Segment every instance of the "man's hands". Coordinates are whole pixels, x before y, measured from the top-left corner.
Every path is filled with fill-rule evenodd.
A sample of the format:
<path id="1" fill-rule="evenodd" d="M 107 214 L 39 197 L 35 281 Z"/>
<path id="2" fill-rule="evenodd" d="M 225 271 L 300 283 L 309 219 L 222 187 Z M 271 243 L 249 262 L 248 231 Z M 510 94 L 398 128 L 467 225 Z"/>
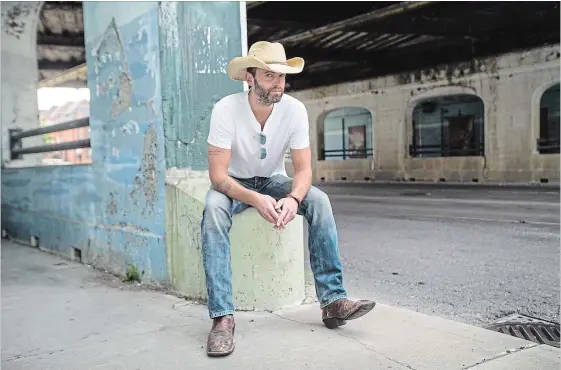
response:
<path id="1" fill-rule="evenodd" d="M 254 202 L 253 206 L 263 218 L 272 223 L 276 225 L 279 215 L 275 208 L 277 204 L 278 204 L 275 199 L 268 195 L 258 194 L 257 200 Z"/>
<path id="2" fill-rule="evenodd" d="M 295 218 L 298 208 L 298 204 L 296 200 L 289 197 L 279 200 L 278 202 L 270 196 L 262 194 L 258 194 L 256 201 L 254 201 L 253 206 L 264 219 L 275 225 L 274 228 L 279 231 L 283 231 L 287 224 Z"/>
<path id="3" fill-rule="evenodd" d="M 275 207 L 275 210 L 280 213 L 277 220 L 275 227 L 277 230 L 281 231 L 285 228 L 288 223 L 294 219 L 297 213 L 298 208 L 298 204 L 296 200 L 290 197 L 286 197 L 278 201 Z"/>

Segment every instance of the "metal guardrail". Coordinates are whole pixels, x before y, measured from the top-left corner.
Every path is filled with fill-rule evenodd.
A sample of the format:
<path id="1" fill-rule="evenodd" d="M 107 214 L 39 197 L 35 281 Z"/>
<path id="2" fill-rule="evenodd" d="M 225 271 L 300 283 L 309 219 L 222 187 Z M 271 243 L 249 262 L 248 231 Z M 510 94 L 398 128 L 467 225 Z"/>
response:
<path id="1" fill-rule="evenodd" d="M 539 153 L 544 154 L 556 154 L 560 153 L 560 139 L 558 138 L 538 138 L 537 141 L 537 148 Z"/>
<path id="2" fill-rule="evenodd" d="M 91 147 L 90 139 L 86 139 L 56 144 L 50 144 L 25 148 L 22 147 L 22 139 L 28 137 L 40 135 L 55 132 L 63 131 L 76 128 L 86 127 L 90 125 L 89 116 L 78 120 L 70 121 L 55 125 L 24 131 L 21 129 L 9 129 L 10 141 L 10 157 L 12 160 L 17 159 L 22 159 L 23 154 L 30 154 L 74 149 Z"/>
<path id="3" fill-rule="evenodd" d="M 323 158 L 338 157 L 342 156 L 344 160 L 348 158 L 352 159 L 357 158 L 368 158 L 369 155 L 373 155 L 373 148 L 367 148 L 365 149 L 350 149 L 328 150 L 322 150 Z"/>
<path id="4" fill-rule="evenodd" d="M 409 145 L 409 155 L 412 157 L 416 157 L 420 155 L 427 154 L 437 154 L 442 157 L 455 156 L 484 156 L 484 146 L 479 146 L 471 147 L 467 149 L 452 149 L 448 146 L 434 145 Z"/>

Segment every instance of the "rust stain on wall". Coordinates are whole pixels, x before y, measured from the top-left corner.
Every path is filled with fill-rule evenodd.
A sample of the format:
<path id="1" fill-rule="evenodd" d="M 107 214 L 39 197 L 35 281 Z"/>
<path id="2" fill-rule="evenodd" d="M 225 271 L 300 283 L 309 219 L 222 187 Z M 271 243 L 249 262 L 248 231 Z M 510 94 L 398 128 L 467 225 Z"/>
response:
<path id="1" fill-rule="evenodd" d="M 146 204 L 144 209 L 142 212 L 144 215 L 148 208 L 154 212 L 154 206 L 157 200 L 157 153 L 158 147 L 156 130 L 152 124 L 148 126 L 148 127 L 144 135 L 144 142 L 143 155 L 141 165 L 135 177 L 134 187 L 130 194 L 131 199 L 135 205 L 137 205 L 139 193 L 143 193 Z"/>

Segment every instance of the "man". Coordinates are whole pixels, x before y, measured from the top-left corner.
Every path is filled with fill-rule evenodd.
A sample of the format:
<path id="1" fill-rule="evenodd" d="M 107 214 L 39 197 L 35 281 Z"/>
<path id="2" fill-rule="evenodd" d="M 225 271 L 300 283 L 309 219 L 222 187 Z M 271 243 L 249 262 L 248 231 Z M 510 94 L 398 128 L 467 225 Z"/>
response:
<path id="1" fill-rule="evenodd" d="M 207 194 L 201 226 L 202 234 L 203 262 L 206 276 L 209 315 L 213 322 L 207 345 L 207 355 L 212 356 L 223 356 L 234 352 L 234 323 L 233 313 L 229 234 L 233 215 L 251 206 L 265 219 L 281 230 L 299 214 L 304 216 L 309 224 L 309 240 L 310 260 L 324 324 L 331 329 L 345 324 L 346 320 L 359 318 L 374 308 L 375 303 L 371 301 L 352 302 L 346 298 L 338 252 L 337 231 L 329 199 L 325 193 L 312 186 L 311 153 L 309 143 L 307 111 L 303 103 L 284 93 L 286 74 L 302 72 L 304 62 L 300 57 L 287 60 L 283 46 L 279 43 L 257 42 L 249 49 L 248 56 L 234 58 L 227 67 L 230 79 L 248 82 L 249 91 L 226 96 L 217 103 L 212 111 L 208 141 L 209 173 L 212 187 Z M 287 177 L 284 165 L 284 154 L 290 146 L 295 179 Z"/>

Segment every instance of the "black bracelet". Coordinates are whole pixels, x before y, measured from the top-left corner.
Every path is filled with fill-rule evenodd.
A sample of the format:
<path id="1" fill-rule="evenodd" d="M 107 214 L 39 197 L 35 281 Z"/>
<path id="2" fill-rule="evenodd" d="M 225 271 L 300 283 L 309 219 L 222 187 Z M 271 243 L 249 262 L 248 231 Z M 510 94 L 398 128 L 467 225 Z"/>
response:
<path id="1" fill-rule="evenodd" d="M 301 203 L 301 202 L 297 197 L 292 194 L 289 194 L 286 196 L 292 198 L 297 201 L 298 205 L 302 204 Z"/>

